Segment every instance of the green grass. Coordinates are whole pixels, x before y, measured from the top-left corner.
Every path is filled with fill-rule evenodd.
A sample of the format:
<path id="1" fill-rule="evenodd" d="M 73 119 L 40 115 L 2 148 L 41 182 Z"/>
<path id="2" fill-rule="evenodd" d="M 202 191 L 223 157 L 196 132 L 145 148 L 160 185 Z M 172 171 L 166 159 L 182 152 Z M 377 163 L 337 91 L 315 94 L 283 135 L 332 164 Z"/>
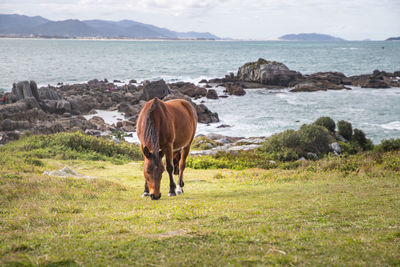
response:
<path id="1" fill-rule="evenodd" d="M 338 266 L 399 266 L 400 260 L 400 151 L 382 153 L 372 152 L 342 158 L 336 157 L 279 168 L 235 170 L 227 169 L 213 169 L 201 170 L 188 168 L 185 173 L 185 194 L 172 198 L 168 197 L 168 179 L 165 172 L 162 183 L 162 198 L 157 202 L 141 196 L 144 180 L 142 162 L 120 162 L 118 166 L 111 160 L 96 160 L 47 158 L 37 158 L 41 164 L 31 160 L 19 160 L 24 154 L 31 155 L 31 151 L 15 150 L 22 143 L 12 143 L 0 148 L 0 266 L 133 266 L 181 266 L 185 265 L 218 266 L 230 265 L 247 266 L 261 265 Z M 42 171 L 59 169 L 67 166 L 93 179 L 59 178 L 41 175 Z"/>

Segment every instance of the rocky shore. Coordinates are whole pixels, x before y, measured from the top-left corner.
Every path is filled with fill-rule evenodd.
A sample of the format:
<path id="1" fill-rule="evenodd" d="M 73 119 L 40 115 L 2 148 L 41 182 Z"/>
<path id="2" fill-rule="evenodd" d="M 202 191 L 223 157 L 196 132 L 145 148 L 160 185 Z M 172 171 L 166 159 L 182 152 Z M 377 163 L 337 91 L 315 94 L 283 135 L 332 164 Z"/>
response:
<path id="1" fill-rule="evenodd" d="M 136 82 L 138 81 L 132 80 L 125 84 L 118 86 L 118 81 L 99 80 L 95 79 L 85 83 L 71 85 L 62 83 L 57 86 L 46 86 L 38 88 L 34 81 L 24 81 L 14 84 L 11 92 L 0 93 L 0 99 L 4 99 L 5 103 L 0 106 L 0 144 L 18 139 L 24 132 L 28 131 L 34 134 L 48 134 L 65 131 L 75 131 L 80 130 L 93 135 L 110 135 L 114 132 L 134 132 L 138 115 L 145 102 L 155 97 L 165 100 L 181 98 L 186 99 L 194 105 L 197 111 L 200 123 L 212 123 L 219 122 L 218 114 L 211 111 L 202 103 L 196 104 L 191 100 L 203 97 L 214 99 L 231 95 L 242 96 L 246 94 L 245 88 L 263 88 L 272 89 L 291 88 L 289 92 L 309 92 L 323 90 L 333 90 L 352 89 L 346 86 L 357 86 L 365 88 L 381 88 L 400 87 L 400 70 L 392 73 L 376 70 L 371 74 L 360 75 L 347 77 L 342 73 L 336 72 L 321 72 L 305 75 L 290 69 L 282 63 L 263 59 L 254 62 L 249 62 L 240 67 L 236 75 L 231 73 L 223 78 L 200 81 L 199 85 L 186 82 L 179 82 L 167 84 L 164 80 Z M 125 119 L 112 125 L 106 124 L 101 117 L 95 116 L 87 121 L 83 115 L 94 114 L 96 110 L 117 110 L 125 114 Z M 224 87 L 224 95 L 219 95 L 214 88 Z"/>
<path id="2" fill-rule="evenodd" d="M 239 68 L 237 74 L 231 73 L 222 78 L 208 80 L 202 80 L 201 83 L 214 84 L 225 87 L 228 94 L 240 95 L 244 95 L 243 89 L 250 88 L 263 88 L 274 89 L 291 88 L 290 92 L 305 92 L 333 90 L 352 89 L 346 86 L 355 86 L 365 88 L 381 88 L 400 87 L 400 70 L 393 73 L 378 70 L 374 70 L 372 74 L 366 74 L 346 77 L 343 73 L 337 72 L 321 72 L 304 75 L 297 71 L 291 70 L 281 62 L 269 61 L 261 58 L 254 62 L 250 62 L 245 64 Z"/>
<path id="3" fill-rule="evenodd" d="M 204 104 L 197 104 L 192 101 L 191 97 L 207 96 L 207 89 L 195 85 L 191 83 L 183 83 L 167 84 L 162 80 L 151 82 L 146 80 L 139 85 L 133 81 L 122 86 L 118 86 L 106 80 L 92 80 L 86 83 L 69 85 L 49 86 L 38 88 L 34 81 L 25 81 L 14 84 L 11 92 L 0 94 L 0 98 L 5 97 L 5 104 L 0 105 L 0 144 L 18 139 L 22 133 L 28 131 L 34 134 L 48 134 L 65 131 L 74 131 L 81 130 L 93 135 L 108 135 L 115 131 L 130 132 L 135 131 L 137 117 L 145 102 L 155 97 L 165 100 L 184 98 L 193 104 L 198 112 L 199 123 L 213 123 L 219 121 L 218 114 L 211 112 Z M 125 119 L 113 125 L 107 125 L 101 117 L 95 116 L 89 120 L 84 119 L 83 115 L 94 113 L 96 109 L 105 110 L 117 110 L 125 114 Z"/>

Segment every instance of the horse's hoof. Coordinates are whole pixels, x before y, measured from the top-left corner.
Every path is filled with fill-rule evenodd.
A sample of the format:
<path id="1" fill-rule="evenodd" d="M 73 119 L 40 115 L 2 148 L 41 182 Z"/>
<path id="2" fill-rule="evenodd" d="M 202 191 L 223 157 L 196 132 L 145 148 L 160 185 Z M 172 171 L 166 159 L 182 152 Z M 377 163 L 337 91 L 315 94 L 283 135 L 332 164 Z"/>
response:
<path id="1" fill-rule="evenodd" d="M 176 196 L 176 193 L 174 192 L 170 192 L 169 191 L 168 196 Z"/>
<path id="2" fill-rule="evenodd" d="M 176 190 L 176 194 L 179 195 L 183 194 L 183 188 L 179 186 L 178 186 Z"/>
<path id="3" fill-rule="evenodd" d="M 151 195 L 147 192 L 144 192 L 142 195 L 142 197 L 148 197 Z"/>

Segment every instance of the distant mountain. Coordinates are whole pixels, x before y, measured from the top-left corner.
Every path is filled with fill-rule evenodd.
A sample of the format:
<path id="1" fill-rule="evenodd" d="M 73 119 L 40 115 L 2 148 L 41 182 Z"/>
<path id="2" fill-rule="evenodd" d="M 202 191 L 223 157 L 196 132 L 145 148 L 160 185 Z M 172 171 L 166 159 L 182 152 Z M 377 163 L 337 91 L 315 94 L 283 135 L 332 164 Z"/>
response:
<path id="1" fill-rule="evenodd" d="M 345 41 L 344 39 L 325 34 L 311 33 L 301 33 L 299 34 L 289 34 L 279 37 L 280 40 L 291 41 Z"/>
<path id="2" fill-rule="evenodd" d="M 220 39 L 219 37 L 207 32 L 203 33 L 193 32 L 178 32 L 163 28 L 130 20 L 113 21 L 99 20 L 87 20 L 83 21 L 77 20 L 52 21 L 38 16 L 34 17 L 19 15 L 0 14 L 0 36 L 11 36 L 28 37 L 32 36 L 39 37 L 63 37 L 68 38 L 87 37 L 110 38 L 137 38 L 160 39 Z"/>
<path id="3" fill-rule="evenodd" d="M 386 41 L 400 41 L 400 37 L 392 37 L 385 40 Z"/>

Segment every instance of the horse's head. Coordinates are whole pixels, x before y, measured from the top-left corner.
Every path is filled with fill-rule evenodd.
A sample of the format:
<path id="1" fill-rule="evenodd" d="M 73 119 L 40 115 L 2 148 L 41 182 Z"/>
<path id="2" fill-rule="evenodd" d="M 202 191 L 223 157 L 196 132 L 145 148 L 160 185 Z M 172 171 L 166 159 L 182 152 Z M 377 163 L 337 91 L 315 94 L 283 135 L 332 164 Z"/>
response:
<path id="1" fill-rule="evenodd" d="M 150 196 L 152 200 L 158 200 L 161 196 L 160 187 L 162 176 L 163 170 L 164 172 L 164 167 L 162 161 L 163 156 L 162 152 L 151 152 L 147 147 L 143 147 L 144 163 L 144 174 L 147 184 L 149 190 Z"/>

